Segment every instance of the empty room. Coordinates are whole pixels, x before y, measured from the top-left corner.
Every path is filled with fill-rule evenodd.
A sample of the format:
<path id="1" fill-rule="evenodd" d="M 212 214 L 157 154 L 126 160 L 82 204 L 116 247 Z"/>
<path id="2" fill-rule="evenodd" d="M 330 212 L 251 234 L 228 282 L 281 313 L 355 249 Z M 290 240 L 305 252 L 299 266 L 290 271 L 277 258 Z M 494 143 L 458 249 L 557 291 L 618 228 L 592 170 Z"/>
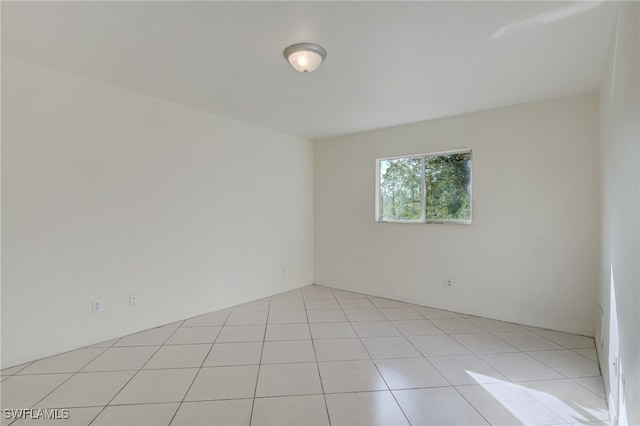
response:
<path id="1" fill-rule="evenodd" d="M 1 10 L 1 425 L 293 425 L 640 425 L 640 3 L 636 1 L 405 2 L 401 1 L 95 1 L 1 1 Z"/>

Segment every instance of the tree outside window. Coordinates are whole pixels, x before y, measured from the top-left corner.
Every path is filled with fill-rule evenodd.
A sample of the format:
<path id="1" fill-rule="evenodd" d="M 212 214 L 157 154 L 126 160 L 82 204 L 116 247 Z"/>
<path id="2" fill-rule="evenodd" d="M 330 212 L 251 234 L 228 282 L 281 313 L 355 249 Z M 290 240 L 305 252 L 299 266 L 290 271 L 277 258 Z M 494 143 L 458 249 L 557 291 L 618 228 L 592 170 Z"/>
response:
<path id="1" fill-rule="evenodd" d="M 471 223 L 471 150 L 467 151 L 431 154 L 383 159 L 378 160 L 377 221 L 390 222 L 464 223 Z"/>

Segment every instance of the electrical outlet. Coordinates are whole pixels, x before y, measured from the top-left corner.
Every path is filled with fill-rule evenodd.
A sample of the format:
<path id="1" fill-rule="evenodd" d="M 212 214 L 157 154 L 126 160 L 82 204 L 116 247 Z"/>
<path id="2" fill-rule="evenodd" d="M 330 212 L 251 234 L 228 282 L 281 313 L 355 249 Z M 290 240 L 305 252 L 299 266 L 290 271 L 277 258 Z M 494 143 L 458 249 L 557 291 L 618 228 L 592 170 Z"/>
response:
<path id="1" fill-rule="evenodd" d="M 129 296 L 130 296 L 129 299 L 130 305 L 136 305 L 137 301 L 137 294 L 135 292 L 131 292 Z"/>
<path id="2" fill-rule="evenodd" d="M 103 309 L 103 305 L 101 300 L 93 300 L 92 303 L 92 312 L 94 313 L 98 313 L 102 311 Z"/>
<path id="3" fill-rule="evenodd" d="M 454 279 L 450 277 L 446 277 L 448 278 L 445 278 L 445 287 L 448 289 L 450 289 L 454 287 Z"/>

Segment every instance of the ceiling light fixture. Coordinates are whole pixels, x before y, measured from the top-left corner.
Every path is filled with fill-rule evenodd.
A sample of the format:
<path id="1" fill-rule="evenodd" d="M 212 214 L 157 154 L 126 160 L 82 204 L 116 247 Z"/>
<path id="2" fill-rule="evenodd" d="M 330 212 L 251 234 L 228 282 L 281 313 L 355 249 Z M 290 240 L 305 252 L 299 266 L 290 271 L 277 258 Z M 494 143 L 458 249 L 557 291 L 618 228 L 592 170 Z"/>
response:
<path id="1" fill-rule="evenodd" d="M 284 56 L 293 68 L 298 71 L 304 73 L 308 73 L 312 72 L 318 68 L 327 56 L 325 49 L 315 44 L 309 43 L 298 43 L 288 47 L 283 51 Z"/>

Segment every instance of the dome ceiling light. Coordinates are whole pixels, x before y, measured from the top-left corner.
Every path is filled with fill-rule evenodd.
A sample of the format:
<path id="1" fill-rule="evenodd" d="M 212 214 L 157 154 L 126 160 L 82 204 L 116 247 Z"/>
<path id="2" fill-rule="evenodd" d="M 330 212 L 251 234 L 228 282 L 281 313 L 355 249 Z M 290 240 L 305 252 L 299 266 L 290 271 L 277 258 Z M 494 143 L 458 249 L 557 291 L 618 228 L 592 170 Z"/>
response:
<path id="1" fill-rule="evenodd" d="M 309 43 L 298 43 L 287 47 L 283 53 L 284 56 L 293 68 L 298 71 L 304 73 L 308 73 L 312 72 L 318 68 L 326 58 L 327 54 L 324 48 L 315 44 Z"/>

